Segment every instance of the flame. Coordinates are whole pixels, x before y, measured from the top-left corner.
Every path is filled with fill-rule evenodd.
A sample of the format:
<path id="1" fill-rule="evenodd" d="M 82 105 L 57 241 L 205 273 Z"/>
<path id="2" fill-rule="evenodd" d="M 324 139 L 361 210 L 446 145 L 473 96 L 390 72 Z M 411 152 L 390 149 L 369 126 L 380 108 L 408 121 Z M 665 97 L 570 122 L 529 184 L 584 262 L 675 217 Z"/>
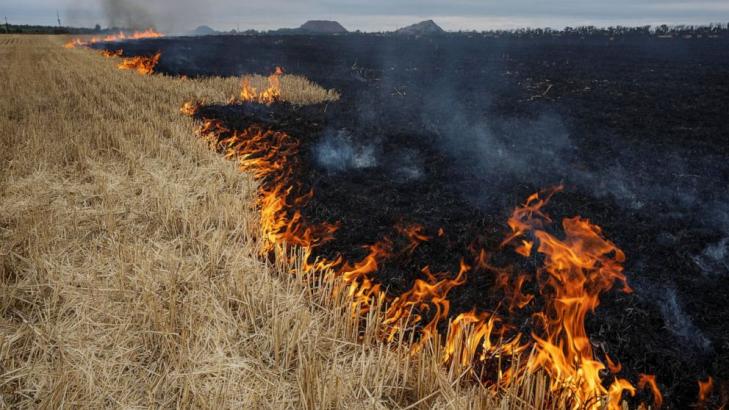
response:
<path id="1" fill-rule="evenodd" d="M 401 235 L 408 239 L 409 243 L 404 249 L 405 253 L 412 254 L 417 247 L 423 242 L 429 241 L 431 238 L 423 233 L 423 225 L 418 224 L 403 225 L 399 224 L 395 226 L 395 230 Z"/>
<path id="2" fill-rule="evenodd" d="M 101 55 L 107 58 L 114 57 L 121 57 L 123 54 L 123 49 L 119 49 L 115 51 L 107 50 L 106 49 L 101 51 Z"/>
<path id="3" fill-rule="evenodd" d="M 622 365 L 619 363 L 614 362 L 610 357 L 610 356 L 606 354 L 605 357 L 607 364 L 608 368 L 612 374 L 616 374 L 620 372 L 622 369 Z"/>
<path id="4" fill-rule="evenodd" d="M 653 395 L 654 399 L 654 405 L 656 409 L 662 407 L 663 397 L 657 385 L 656 379 L 654 375 L 645 375 L 647 374 L 639 374 L 638 388 L 642 390 L 647 386 L 649 387 Z"/>
<path id="5" fill-rule="evenodd" d="M 387 336 L 387 341 L 393 341 L 399 330 L 399 324 L 405 322 L 405 327 L 422 325 L 420 344 L 425 342 L 438 333 L 437 325 L 448 316 L 450 305 L 447 295 L 452 288 L 462 285 L 465 281 L 466 272 L 471 269 L 462 261 L 457 275 L 453 278 L 446 278 L 439 280 L 430 271 L 429 267 L 424 267 L 421 271 L 428 279 L 416 279 L 412 288 L 394 299 L 392 303 L 386 312 L 384 326 L 391 326 Z M 423 324 L 426 314 L 431 314 L 431 318 L 427 323 Z M 446 276 L 448 273 L 442 273 L 438 276 Z"/>
<path id="6" fill-rule="evenodd" d="M 244 102 L 257 102 L 263 104 L 269 105 L 280 100 L 280 78 L 284 73 L 283 69 L 277 66 L 272 74 L 268 78 L 269 87 L 265 90 L 259 93 L 258 93 L 256 89 L 250 85 L 250 79 L 246 77 L 242 81 L 242 85 L 240 95 L 240 100 Z"/>
<path id="7" fill-rule="evenodd" d="M 618 379 L 606 390 L 599 374 L 606 366 L 595 358 L 585 327 L 585 317 L 598 306 L 600 294 L 610 290 L 615 282 L 622 282 L 624 291 L 630 292 L 623 271 L 624 253 L 611 242 L 604 238 L 599 227 L 580 217 L 566 218 L 561 222 L 565 236 L 561 240 L 544 230 L 552 221 L 541 209 L 561 187 L 556 187 L 543 198 L 538 194 L 531 195 L 525 205 L 516 209 L 507 223 L 513 232 L 502 244 L 510 243 L 527 235 L 537 241 L 536 252 L 544 257 L 544 265 L 536 275 L 540 282 L 541 293 L 547 304 L 545 310 L 534 315 L 535 320 L 541 325 L 541 332 L 533 331 L 532 336 L 535 342 L 536 354 L 530 358 L 528 365 L 531 370 L 543 369 L 550 375 L 553 390 L 567 388 L 573 391 L 578 407 L 599 402 L 600 398 L 608 395 L 610 408 L 619 408 L 619 400 L 615 401 L 624 391 L 633 392 L 627 381 Z M 526 250 L 532 250 L 532 246 L 525 246 L 523 241 L 517 245 L 517 253 L 525 255 Z"/>
<path id="8" fill-rule="evenodd" d="M 704 381 L 698 380 L 699 392 L 699 396 L 698 394 L 699 403 L 703 403 L 707 401 L 713 389 L 714 385 L 713 378 L 710 376 Z"/>
<path id="9" fill-rule="evenodd" d="M 158 63 L 161 56 L 161 52 L 157 52 L 157 53 L 150 57 L 140 56 L 132 57 L 123 59 L 118 65 L 118 68 L 122 70 L 136 70 L 138 74 L 144 75 L 148 75 L 153 73 L 155 68 Z"/>
<path id="10" fill-rule="evenodd" d="M 93 44 L 101 42 L 110 42 L 130 40 L 135 40 L 149 38 L 157 38 L 162 37 L 165 35 L 150 28 L 148 29 L 143 31 L 136 31 L 128 34 L 122 31 L 118 33 L 108 35 L 101 37 L 95 36 L 85 40 L 79 38 L 75 38 L 68 41 L 64 46 L 66 48 L 87 47 Z"/>
<path id="11" fill-rule="evenodd" d="M 189 116 L 191 117 L 195 115 L 202 105 L 202 103 L 198 101 L 187 101 L 185 102 L 184 102 L 180 109 L 180 112 L 184 115 Z"/>

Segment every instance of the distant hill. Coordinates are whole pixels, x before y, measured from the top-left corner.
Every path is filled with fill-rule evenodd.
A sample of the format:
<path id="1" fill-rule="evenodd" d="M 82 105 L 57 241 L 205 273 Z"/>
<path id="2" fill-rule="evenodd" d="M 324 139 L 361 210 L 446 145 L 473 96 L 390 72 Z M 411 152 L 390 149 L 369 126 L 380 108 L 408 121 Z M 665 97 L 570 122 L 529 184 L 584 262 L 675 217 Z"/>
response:
<path id="1" fill-rule="evenodd" d="M 206 25 L 202 25 L 189 32 L 188 35 L 195 36 L 203 36 L 219 34 L 220 33 Z"/>
<path id="2" fill-rule="evenodd" d="M 309 33 L 326 34 L 347 33 L 348 31 L 339 23 L 335 21 L 319 20 L 311 20 L 304 23 L 298 30 L 304 32 Z"/>
<path id="3" fill-rule="evenodd" d="M 445 31 L 432 20 L 427 20 L 412 25 L 401 28 L 394 32 L 398 34 L 409 35 L 429 35 L 445 33 L 443 32 Z"/>

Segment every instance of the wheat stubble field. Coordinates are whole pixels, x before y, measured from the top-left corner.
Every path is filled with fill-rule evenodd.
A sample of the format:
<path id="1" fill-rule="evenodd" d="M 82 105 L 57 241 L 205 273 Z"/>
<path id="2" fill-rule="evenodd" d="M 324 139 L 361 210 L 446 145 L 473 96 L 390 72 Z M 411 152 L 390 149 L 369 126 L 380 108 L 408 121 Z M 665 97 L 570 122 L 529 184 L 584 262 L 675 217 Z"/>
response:
<path id="1" fill-rule="evenodd" d="M 378 318 L 374 313 L 363 330 L 350 317 L 345 296 L 332 297 L 333 287 L 295 275 L 297 267 L 260 258 L 254 181 L 195 138 L 193 120 L 178 113 L 183 100 L 224 101 L 239 90 L 239 78 L 191 80 L 161 76 L 144 76 L 117 70 L 114 62 L 86 49 L 64 49 L 62 37 L 0 36 L 0 273 L 0 408 L 22 408 L 542 408 L 545 380 L 535 376 L 495 397 L 481 388 L 461 381 L 469 368 L 441 366 L 431 348 L 410 356 L 404 342 L 384 346 L 375 336 Z M 282 98 L 300 103 L 332 96 L 297 77 L 282 79 Z"/>

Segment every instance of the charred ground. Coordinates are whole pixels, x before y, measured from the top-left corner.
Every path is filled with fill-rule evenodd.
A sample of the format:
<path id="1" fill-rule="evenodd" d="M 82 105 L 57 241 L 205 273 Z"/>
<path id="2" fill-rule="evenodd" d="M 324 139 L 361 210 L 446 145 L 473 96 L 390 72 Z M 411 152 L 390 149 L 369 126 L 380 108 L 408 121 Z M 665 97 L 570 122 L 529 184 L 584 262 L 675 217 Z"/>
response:
<path id="1" fill-rule="evenodd" d="M 392 235 L 397 223 L 419 223 L 430 238 L 409 255 L 384 265 L 377 278 L 395 293 L 409 288 L 425 260 L 434 271 L 453 270 L 475 242 L 493 249 L 506 231 L 504 223 L 511 209 L 539 189 L 562 182 L 567 187 L 546 209 L 558 222 L 563 216 L 583 215 L 597 224 L 627 255 L 626 271 L 634 293 L 611 292 L 587 323 L 594 346 L 624 364 L 622 374 L 635 382 L 638 373 L 654 373 L 671 408 L 685 408 L 697 400 L 697 380 L 711 375 L 718 381 L 729 380 L 729 191 L 729 125 L 726 120 L 729 104 L 729 49 L 726 39 L 677 39 L 639 38 L 619 41 L 548 39 L 513 40 L 448 36 L 420 39 L 356 35 L 335 37 L 273 36 L 158 39 L 122 45 L 127 55 L 162 53 L 158 72 L 194 76 L 269 73 L 277 64 L 342 93 L 342 101 L 326 106 L 298 107 L 207 106 L 197 114 L 204 118 L 218 118 L 231 128 L 242 129 L 255 122 L 286 132 L 300 140 L 303 165 L 298 178 L 316 194 L 303 211 L 308 220 L 342 223 L 334 241 L 321 248 L 320 253 L 340 251 L 355 259 L 364 256 L 362 246 Z M 493 288 L 493 278 L 471 275 L 467 285 L 454 289 L 450 296 L 453 312 L 494 308 L 486 290 Z M 714 404 L 726 401 L 726 384 L 714 394 Z"/>

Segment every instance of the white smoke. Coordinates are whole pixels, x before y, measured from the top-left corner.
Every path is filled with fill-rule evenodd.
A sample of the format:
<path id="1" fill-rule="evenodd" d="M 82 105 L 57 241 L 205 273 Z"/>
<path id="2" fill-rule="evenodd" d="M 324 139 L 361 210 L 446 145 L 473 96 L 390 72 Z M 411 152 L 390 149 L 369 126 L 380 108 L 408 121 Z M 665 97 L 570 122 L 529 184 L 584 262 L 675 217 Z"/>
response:
<path id="1" fill-rule="evenodd" d="M 729 273 L 729 237 L 726 237 L 717 242 L 707 245 L 701 253 L 693 257 L 694 262 L 705 274 L 712 275 L 719 275 Z"/>
<path id="2" fill-rule="evenodd" d="M 338 172 L 355 169 L 363 169 L 375 167 L 378 163 L 375 147 L 371 145 L 364 145 L 355 143 L 351 135 L 342 129 L 334 132 L 327 132 L 314 146 L 313 151 L 315 160 L 318 165 L 330 172 Z"/>

